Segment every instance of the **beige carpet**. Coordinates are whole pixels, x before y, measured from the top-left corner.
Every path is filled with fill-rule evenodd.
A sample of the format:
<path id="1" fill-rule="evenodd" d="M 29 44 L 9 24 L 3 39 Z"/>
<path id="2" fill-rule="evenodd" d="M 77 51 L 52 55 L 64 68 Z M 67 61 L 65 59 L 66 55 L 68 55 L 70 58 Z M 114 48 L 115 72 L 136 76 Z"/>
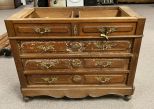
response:
<path id="1" fill-rule="evenodd" d="M 128 102 L 126 102 L 122 99 L 118 97 L 104 97 L 93 99 L 72 100 L 56 99 L 52 99 L 47 97 L 41 98 L 37 98 L 27 103 L 23 102 L 22 99 L 19 88 L 20 88 L 18 80 L 15 66 L 12 58 L 6 58 L 0 57 L 0 109 L 154 109 L 154 4 L 148 5 L 143 5 L 139 4 L 141 5 L 128 5 L 131 7 L 137 12 L 146 17 L 147 19 L 144 35 L 145 34 L 143 40 L 140 55 L 135 82 L 136 89 L 132 99 Z M 19 10 L 21 8 L 14 10 L 0 10 L 0 33 L 6 32 L 5 31 L 4 26 L 3 19 L 7 18 L 10 15 Z"/>

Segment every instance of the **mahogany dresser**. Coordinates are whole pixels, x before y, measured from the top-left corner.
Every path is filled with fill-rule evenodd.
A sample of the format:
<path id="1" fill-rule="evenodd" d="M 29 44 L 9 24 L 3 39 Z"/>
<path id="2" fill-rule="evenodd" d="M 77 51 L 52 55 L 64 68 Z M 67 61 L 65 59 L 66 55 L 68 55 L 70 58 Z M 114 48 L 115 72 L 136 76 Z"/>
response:
<path id="1" fill-rule="evenodd" d="M 31 8 L 25 9 L 5 20 L 6 25 L 11 46 L 20 82 L 21 86 L 21 90 L 24 100 L 28 100 L 29 97 L 40 96 L 49 96 L 57 98 L 60 98 L 65 96 L 71 98 L 82 98 L 87 96 L 96 97 L 111 94 L 121 95 L 124 99 L 128 100 L 134 91 L 134 80 L 137 64 L 141 43 L 145 21 L 145 19 L 134 12 L 129 8 L 127 7 L 71 7 L 69 8 Z"/>

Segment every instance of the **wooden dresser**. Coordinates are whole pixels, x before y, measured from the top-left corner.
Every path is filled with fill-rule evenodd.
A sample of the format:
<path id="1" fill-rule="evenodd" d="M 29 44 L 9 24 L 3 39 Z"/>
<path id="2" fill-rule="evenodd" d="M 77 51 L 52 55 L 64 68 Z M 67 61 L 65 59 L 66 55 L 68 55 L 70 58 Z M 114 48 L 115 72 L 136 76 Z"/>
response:
<path id="1" fill-rule="evenodd" d="M 6 25 L 10 42 L 19 78 L 21 86 L 21 91 L 25 101 L 30 97 L 39 96 L 51 96 L 56 98 L 60 98 L 65 96 L 71 98 L 82 98 L 88 96 L 97 97 L 109 94 L 114 94 L 122 96 L 128 101 L 134 90 L 134 80 L 136 69 L 144 27 L 145 19 L 135 13 L 127 7 L 81 7 L 79 8 L 31 8 L 25 9 L 5 20 Z"/>

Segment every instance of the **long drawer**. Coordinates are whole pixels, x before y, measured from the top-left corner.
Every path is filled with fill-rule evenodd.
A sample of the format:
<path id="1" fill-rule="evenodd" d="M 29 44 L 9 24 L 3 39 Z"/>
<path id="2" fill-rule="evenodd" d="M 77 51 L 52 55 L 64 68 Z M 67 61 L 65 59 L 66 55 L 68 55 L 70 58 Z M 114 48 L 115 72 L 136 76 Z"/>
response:
<path id="1" fill-rule="evenodd" d="M 105 34 L 114 36 L 119 35 L 131 35 L 135 34 L 136 27 L 136 23 L 82 23 L 81 25 L 80 23 L 79 35 L 84 36 L 100 36 L 101 33 L 104 33 Z"/>
<path id="2" fill-rule="evenodd" d="M 20 52 L 23 53 L 74 53 L 79 52 L 77 53 L 88 52 L 119 52 L 117 53 L 121 52 L 126 53 L 131 52 L 131 51 L 133 40 L 131 39 L 119 40 L 121 39 L 111 39 L 107 41 L 102 40 L 102 39 L 85 40 L 81 40 L 77 39 L 79 40 L 58 40 L 54 41 L 50 40 L 46 41 L 48 40 L 41 41 L 37 40 L 33 41 L 20 41 L 19 44 Z"/>
<path id="3" fill-rule="evenodd" d="M 23 36 L 30 37 L 34 36 L 41 37 L 52 36 L 50 37 L 55 36 L 70 36 L 72 34 L 71 30 L 72 32 L 71 28 L 71 24 L 66 24 L 64 23 L 60 24 L 54 23 L 50 23 L 52 24 L 14 24 L 14 25 L 16 36 Z"/>
<path id="4" fill-rule="evenodd" d="M 65 84 L 69 85 L 74 84 L 80 84 L 78 85 L 82 84 L 84 85 L 85 84 L 98 84 L 107 85 L 112 84 L 110 85 L 119 84 L 125 84 L 127 75 L 126 74 L 120 75 L 121 74 L 117 75 L 27 75 L 27 79 L 28 85 L 51 85 L 58 84 L 60 85 Z"/>
<path id="5" fill-rule="evenodd" d="M 87 70 L 91 69 L 95 69 L 96 68 L 101 70 L 102 69 L 114 70 L 112 69 L 121 70 L 128 70 L 129 64 L 129 58 L 72 58 L 68 59 L 23 59 L 24 70 L 45 70 L 62 69 L 86 69 L 84 70 L 89 69 Z"/>

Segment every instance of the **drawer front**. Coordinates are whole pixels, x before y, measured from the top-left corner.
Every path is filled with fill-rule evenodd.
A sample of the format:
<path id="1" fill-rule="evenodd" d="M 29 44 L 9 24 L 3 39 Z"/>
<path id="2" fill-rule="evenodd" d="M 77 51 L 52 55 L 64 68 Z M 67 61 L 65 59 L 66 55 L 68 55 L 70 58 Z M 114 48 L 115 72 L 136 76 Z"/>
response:
<path id="1" fill-rule="evenodd" d="M 69 85 L 74 84 L 80 84 L 78 85 L 84 84 L 82 85 L 87 84 L 94 84 L 98 85 L 96 84 L 104 85 L 121 84 L 125 84 L 127 75 L 28 75 L 27 78 L 28 84 L 31 85 L 51 85 L 58 84 L 56 85 L 60 84 L 59 85 L 65 84 Z"/>
<path id="2" fill-rule="evenodd" d="M 14 25 L 15 29 L 16 36 L 24 36 L 28 37 L 37 36 L 66 36 L 71 35 L 71 24 L 16 24 Z"/>
<path id="3" fill-rule="evenodd" d="M 114 69 L 123 70 L 127 70 L 129 65 L 129 58 L 112 58 L 114 59 L 110 58 L 85 58 L 83 59 L 76 58 L 72 59 L 27 59 L 23 60 L 23 63 L 25 70 L 45 70 L 62 69 L 89 69 L 87 70 L 97 68 L 101 70 L 102 69 L 109 69 L 107 70 L 111 69 L 113 70 Z"/>
<path id="4" fill-rule="evenodd" d="M 132 41 L 134 40 L 115 40 L 114 39 L 107 41 L 108 42 L 101 40 L 76 40 L 68 41 L 70 40 L 60 41 L 25 41 L 19 42 L 19 45 L 21 53 L 75 53 L 80 52 L 78 53 L 91 52 L 103 52 L 101 51 L 110 52 L 128 52 L 126 53 L 131 52 L 132 45 Z"/>
<path id="5" fill-rule="evenodd" d="M 106 34 L 108 36 L 112 35 L 112 36 L 116 35 L 114 36 L 119 35 L 131 35 L 135 34 L 136 27 L 136 23 L 82 23 L 81 25 L 80 23 L 79 35 L 84 36 L 100 36 L 102 32 L 103 33 Z"/>

